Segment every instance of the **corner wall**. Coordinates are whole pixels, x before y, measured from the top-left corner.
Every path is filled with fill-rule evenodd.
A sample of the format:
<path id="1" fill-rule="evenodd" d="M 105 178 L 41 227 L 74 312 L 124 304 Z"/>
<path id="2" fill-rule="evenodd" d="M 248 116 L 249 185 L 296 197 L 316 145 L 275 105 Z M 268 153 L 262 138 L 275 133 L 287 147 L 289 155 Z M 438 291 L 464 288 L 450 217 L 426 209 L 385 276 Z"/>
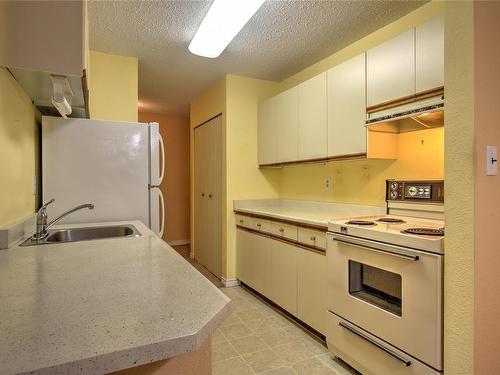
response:
<path id="1" fill-rule="evenodd" d="M 474 43 L 473 39 L 474 21 L 474 2 L 445 2 L 445 79 L 446 101 L 445 128 L 445 216 L 446 224 L 444 282 L 444 366 L 446 374 L 460 375 L 474 374 L 473 361 L 474 352 L 473 343 L 474 276 L 474 101 Z"/>
<path id="2" fill-rule="evenodd" d="M 36 197 L 33 193 L 33 179 L 37 172 L 37 146 L 38 142 L 37 131 L 37 121 L 40 115 L 33 105 L 29 97 L 5 68 L 0 67 L 0 177 L 0 227 L 13 223 L 33 214 L 36 208 Z"/>
<path id="3" fill-rule="evenodd" d="M 165 177 L 160 187 L 165 199 L 166 219 L 166 224 L 163 239 L 170 243 L 176 243 L 189 241 L 190 237 L 190 213 L 189 182 L 189 167 L 190 163 L 189 158 L 189 137 L 190 133 L 189 118 L 185 117 L 140 112 L 138 116 L 140 122 L 158 122 L 161 134 L 164 140 L 166 161 L 165 170 Z"/>
<path id="4" fill-rule="evenodd" d="M 500 117 L 500 71 L 500 49 L 496 47 L 500 28 L 500 2 L 474 2 L 475 84 L 475 172 L 475 253 L 474 294 L 475 298 L 474 313 L 474 369 L 476 374 L 497 374 L 500 370 L 500 357 L 497 352 L 500 335 L 500 279 L 499 275 L 500 263 L 500 237 L 497 232 L 500 221 L 500 176 L 485 176 L 486 145 L 500 146 L 500 127 L 498 121 Z"/>
<path id="5" fill-rule="evenodd" d="M 95 51 L 90 51 L 89 60 L 89 79 L 90 117 L 94 119 L 138 122 L 138 59 L 133 57 L 114 55 Z"/>

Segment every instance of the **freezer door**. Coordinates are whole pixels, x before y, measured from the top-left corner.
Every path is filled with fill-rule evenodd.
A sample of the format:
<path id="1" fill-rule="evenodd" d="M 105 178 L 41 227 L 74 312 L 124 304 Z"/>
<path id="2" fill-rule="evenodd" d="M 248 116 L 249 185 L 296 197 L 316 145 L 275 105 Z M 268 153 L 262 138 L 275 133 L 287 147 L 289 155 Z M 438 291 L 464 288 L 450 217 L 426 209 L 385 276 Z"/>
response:
<path id="1" fill-rule="evenodd" d="M 53 117 L 42 117 L 42 178 L 43 200 L 55 198 L 56 202 L 47 209 L 50 219 L 75 206 L 84 203 L 94 203 L 95 210 L 82 210 L 70 215 L 61 222 L 66 223 L 77 223 L 126 220 L 139 220 L 150 227 L 149 200 L 148 184 L 150 180 L 149 155 L 150 139 L 148 126 L 144 124 L 80 119 L 65 119 Z"/>

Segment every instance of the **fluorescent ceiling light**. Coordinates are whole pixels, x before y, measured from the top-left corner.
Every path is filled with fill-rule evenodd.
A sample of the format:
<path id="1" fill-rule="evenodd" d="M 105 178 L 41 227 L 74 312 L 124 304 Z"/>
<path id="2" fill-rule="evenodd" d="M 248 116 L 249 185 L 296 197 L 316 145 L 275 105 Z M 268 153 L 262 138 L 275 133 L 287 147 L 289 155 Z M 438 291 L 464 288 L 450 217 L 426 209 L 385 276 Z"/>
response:
<path id="1" fill-rule="evenodd" d="M 215 0 L 209 10 L 202 22 L 189 46 L 190 53 L 211 58 L 217 58 L 224 50 L 231 41 L 263 4 L 265 0 Z"/>

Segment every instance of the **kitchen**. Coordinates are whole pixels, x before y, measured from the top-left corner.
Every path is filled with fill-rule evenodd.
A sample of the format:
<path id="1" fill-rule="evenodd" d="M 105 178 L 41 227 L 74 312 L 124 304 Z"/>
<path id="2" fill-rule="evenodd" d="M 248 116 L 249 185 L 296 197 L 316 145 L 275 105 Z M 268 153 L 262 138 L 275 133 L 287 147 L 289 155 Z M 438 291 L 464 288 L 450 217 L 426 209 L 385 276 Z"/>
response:
<path id="1" fill-rule="evenodd" d="M 345 18 L 353 38 L 334 26 L 344 2 L 265 2 L 219 58 L 190 55 L 189 46 L 211 2 L 134 3 L 74 2 L 64 17 L 42 3 L 36 11 L 16 10 L 3 2 L 0 9 L 10 43 L 1 50 L 0 119 L 3 168 L 1 238 L 8 250 L 0 250 L 2 314 L 9 334 L 1 348 L 15 347 L 18 357 L 2 357 L 2 373 L 41 372 L 51 361 L 82 362 L 81 345 L 98 345 L 97 362 L 105 367 L 84 367 L 86 373 L 107 373 L 153 361 L 164 364 L 166 373 L 187 373 L 190 363 L 206 363 L 208 367 L 193 373 L 311 372 L 316 371 L 359 371 L 363 373 L 416 373 L 495 374 L 500 366 L 494 349 L 499 335 L 497 256 L 498 190 L 495 149 L 499 136 L 492 120 L 497 113 L 498 53 L 493 48 L 499 10 L 497 2 L 438 2 L 398 4 L 380 3 L 381 22 L 361 12 L 368 4 L 353 3 Z M 65 183 L 71 196 L 100 185 L 119 166 L 109 159 L 98 178 L 83 162 L 79 170 L 62 167 L 50 153 L 78 151 L 78 132 L 45 148 L 44 121 L 60 122 L 64 132 L 79 121 L 146 122 L 164 138 L 165 149 L 155 142 L 145 148 L 154 177 L 139 168 L 151 222 L 136 215 L 128 217 L 86 197 L 64 201 Z M 137 363 L 106 355 L 118 353 L 125 341 L 110 347 L 109 341 L 75 340 L 74 352 L 62 359 L 51 357 L 50 347 L 40 352 L 40 345 L 55 326 L 55 318 L 71 319 L 71 310 L 43 308 L 17 319 L 15 307 L 27 307 L 38 286 L 46 301 L 65 301 L 80 312 L 79 297 L 90 299 L 89 311 L 70 332 L 56 337 L 63 342 L 97 318 L 96 338 L 108 323 L 101 313 L 119 317 L 132 341 L 141 339 L 127 315 L 141 314 L 141 309 L 127 312 L 125 306 L 153 305 L 151 316 L 142 316 L 146 337 L 156 331 L 164 340 L 142 341 L 159 349 L 153 356 L 130 347 L 132 354 L 145 353 Z M 228 338 L 238 326 L 251 327 L 241 319 L 243 306 L 254 304 L 270 306 L 296 328 L 315 335 L 331 358 L 303 358 L 311 367 L 301 369 L 295 361 L 259 367 L 254 360 L 263 351 L 281 358 L 264 333 L 249 336 L 271 348 L 248 353 L 250 338 Z M 165 17 L 170 11 L 180 17 L 166 24 L 151 22 L 150 29 L 159 36 L 162 27 L 178 36 L 184 21 L 196 14 L 180 48 L 197 63 L 168 72 L 172 84 L 187 71 L 193 78 L 159 94 L 149 67 L 158 50 L 158 38 L 140 40 L 135 30 L 125 39 L 123 24 Z M 94 204 L 94 210 L 82 209 L 59 222 L 67 227 L 122 225 L 127 220 L 142 236 L 17 247 L 37 231 L 35 214 L 52 192 L 59 195 L 47 208 L 48 222 L 78 204 Z M 262 73 L 242 74 L 252 62 L 242 47 L 256 35 L 277 15 L 275 28 L 287 30 L 283 22 L 296 22 L 297 40 L 311 43 L 293 44 L 291 35 L 255 45 L 253 52 L 262 51 L 260 66 L 272 63 L 285 73 L 266 80 Z M 404 249 L 395 263 L 432 266 L 436 279 L 409 272 L 387 277 L 381 286 L 377 277 L 398 274 L 392 266 L 377 260 L 387 248 L 362 255 L 340 240 L 354 239 L 384 243 Z M 200 336 L 186 346 L 173 344 L 172 332 L 184 326 L 164 322 L 166 310 L 176 318 L 195 310 L 205 326 L 198 326 Z M 325 22 L 340 41 L 323 56 L 307 50 L 314 60 L 286 59 L 288 48 L 315 46 L 311 39 L 324 41 L 318 31 Z M 53 160 L 55 171 L 70 173 L 56 184 L 63 194 L 48 190 L 44 162 Z M 371 287 L 379 287 L 374 310 L 367 307 L 375 296 L 353 286 L 364 274 L 373 276 Z M 102 268 L 96 267 L 94 277 L 103 282 L 89 284 L 96 296 L 85 292 L 86 268 L 95 266 L 102 257 Z M 145 301 L 133 286 L 135 280 L 156 280 Z M 187 263 L 216 276 L 223 289 L 216 290 Z M 187 360 L 176 370 L 181 351 L 203 356 L 212 353 L 212 359 Z M 158 108 L 159 98 L 169 105 L 184 103 L 183 116 Z M 401 231 L 430 226 L 439 236 L 422 237 Z M 413 117 L 411 130 L 379 118 L 391 115 L 395 119 Z M 97 144 L 89 159 L 106 160 L 105 148 Z M 414 277 L 430 286 L 405 294 Z M 354 21 L 356 9 L 372 24 L 371 31 Z M 177 259 L 170 245 L 187 247 L 186 260 Z M 74 117 L 90 116 L 90 120 L 60 119 L 70 104 Z M 134 261 L 134 246 L 136 242 L 140 261 L 135 272 L 127 273 Z M 427 121 L 421 114 L 438 114 L 444 105 L 444 118 Z M 105 271 L 118 266 L 124 267 L 122 290 L 119 275 Z M 40 355 L 39 365 L 22 359 L 35 351 Z M 317 17 L 317 25 L 303 26 L 300 17 Z M 164 191 L 165 220 L 161 220 L 159 191 Z M 73 285 L 81 295 L 68 296 L 63 283 Z M 379 222 L 385 217 L 404 219 L 400 230 L 396 223 Z M 93 298 L 109 298 L 110 308 L 92 302 Z M 279 50 L 275 60 L 264 60 L 266 52 Z M 226 64 L 239 53 L 240 67 Z M 70 275 L 60 280 L 59 267 L 66 267 Z M 25 336 L 23 324 L 39 327 Z M 169 267 L 179 270 L 178 278 L 170 279 Z M 57 370 L 62 374 L 76 371 L 68 365 Z M 34 262 L 48 267 L 35 270 L 28 266 Z M 350 220 L 369 221 L 368 225 L 346 223 Z M 35 274 L 61 283 L 46 283 Z M 178 311 L 169 307 L 179 297 Z M 203 345 L 213 335 L 211 349 Z M 416 297 L 428 293 L 424 304 Z M 206 312 L 198 307 L 202 295 Z M 179 294 L 165 287 L 177 285 Z M 390 237 L 379 237 L 385 227 Z M 50 24 L 62 31 L 50 33 Z M 163 71 L 160 58 L 154 65 Z M 82 181 L 89 187 L 78 190 Z M 164 226 L 163 242 L 158 236 Z"/>

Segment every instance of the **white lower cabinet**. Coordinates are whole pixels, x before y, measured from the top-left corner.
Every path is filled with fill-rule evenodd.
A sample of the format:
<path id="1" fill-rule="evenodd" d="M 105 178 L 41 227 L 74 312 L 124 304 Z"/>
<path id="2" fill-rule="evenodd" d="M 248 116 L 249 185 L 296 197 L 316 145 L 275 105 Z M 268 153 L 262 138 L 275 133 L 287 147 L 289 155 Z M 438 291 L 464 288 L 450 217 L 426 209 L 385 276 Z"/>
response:
<path id="1" fill-rule="evenodd" d="M 322 334 L 326 334 L 326 286 L 327 282 L 326 267 L 326 255 L 265 235 L 237 228 L 237 275 L 238 279 L 263 295 Z"/>
<path id="2" fill-rule="evenodd" d="M 237 273 L 238 279 L 264 295 L 269 295 L 271 282 L 271 265 L 270 238 L 265 236 L 254 234 L 243 229 L 237 229 Z"/>
<path id="3" fill-rule="evenodd" d="M 290 244 L 277 240 L 271 239 L 271 266 L 272 270 L 271 281 L 271 286 L 269 298 L 290 313 L 297 316 L 297 261 L 300 249 Z"/>
<path id="4" fill-rule="evenodd" d="M 298 253 L 298 273 L 297 282 L 298 288 L 297 292 L 298 297 L 297 302 L 298 309 L 297 316 L 304 322 L 316 330 L 322 333 L 326 332 L 327 304 L 327 266 L 326 255 L 308 250 L 303 250 Z"/>

